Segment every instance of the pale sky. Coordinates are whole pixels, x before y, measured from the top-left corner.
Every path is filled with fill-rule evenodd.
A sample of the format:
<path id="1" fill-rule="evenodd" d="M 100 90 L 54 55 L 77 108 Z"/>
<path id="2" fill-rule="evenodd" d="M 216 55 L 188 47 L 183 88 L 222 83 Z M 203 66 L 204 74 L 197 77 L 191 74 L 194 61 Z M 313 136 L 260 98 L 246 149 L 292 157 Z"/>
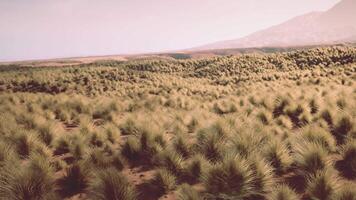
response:
<path id="1" fill-rule="evenodd" d="M 235 39 L 285 21 L 293 17 L 313 11 L 325 11 L 335 4 L 340 0 L 0 0 L 0 61 L 5 61 L 52 58 L 99 55 L 129 54 L 184 49 L 222 40 Z"/>

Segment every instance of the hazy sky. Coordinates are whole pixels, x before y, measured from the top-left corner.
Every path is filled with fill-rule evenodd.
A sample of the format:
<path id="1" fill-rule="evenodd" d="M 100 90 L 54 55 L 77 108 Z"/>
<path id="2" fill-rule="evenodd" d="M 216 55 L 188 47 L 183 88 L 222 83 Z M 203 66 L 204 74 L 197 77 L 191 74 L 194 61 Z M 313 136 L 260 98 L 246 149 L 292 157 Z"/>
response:
<path id="1" fill-rule="evenodd" d="M 0 0 L 0 61 L 47 58 L 134 53 L 152 52 L 188 48 L 221 40 L 234 39 L 284 21 L 298 15 L 304 14 L 311 11 L 322 11 L 330 8 L 340 0 Z"/>

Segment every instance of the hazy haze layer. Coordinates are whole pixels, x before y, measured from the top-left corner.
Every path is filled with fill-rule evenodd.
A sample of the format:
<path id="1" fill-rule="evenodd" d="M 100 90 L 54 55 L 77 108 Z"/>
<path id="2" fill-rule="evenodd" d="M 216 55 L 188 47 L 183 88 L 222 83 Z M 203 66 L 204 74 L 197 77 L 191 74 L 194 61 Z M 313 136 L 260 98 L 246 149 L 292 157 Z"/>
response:
<path id="1" fill-rule="evenodd" d="M 49 0 L 0 0 L 0 61 L 65 57 L 95 55 L 138 53 L 189 48 L 216 41 L 237 38 L 282 22 L 288 19 L 311 11 L 328 9 L 338 2 L 337 0 L 269 0 L 264 1 L 256 0 L 151 0 L 144 1 L 134 0 L 63 0 L 59 1 Z"/>

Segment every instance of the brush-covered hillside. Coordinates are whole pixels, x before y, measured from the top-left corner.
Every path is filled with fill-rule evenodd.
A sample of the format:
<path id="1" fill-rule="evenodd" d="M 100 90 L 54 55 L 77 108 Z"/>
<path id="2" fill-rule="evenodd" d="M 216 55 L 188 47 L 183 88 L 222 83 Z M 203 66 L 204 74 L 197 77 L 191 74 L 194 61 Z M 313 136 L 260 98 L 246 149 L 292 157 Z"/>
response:
<path id="1" fill-rule="evenodd" d="M 190 200 L 217 199 L 270 200 L 355 200 L 356 193 L 356 48 L 351 46 L 334 46 L 275 53 L 262 53 L 179 60 L 171 58 L 144 58 L 126 61 L 102 61 L 74 66 L 52 67 L 36 67 L 11 64 L 0 66 L 0 199 L 31 200 L 79 199 L 112 200 L 143 200 L 166 199 Z"/>

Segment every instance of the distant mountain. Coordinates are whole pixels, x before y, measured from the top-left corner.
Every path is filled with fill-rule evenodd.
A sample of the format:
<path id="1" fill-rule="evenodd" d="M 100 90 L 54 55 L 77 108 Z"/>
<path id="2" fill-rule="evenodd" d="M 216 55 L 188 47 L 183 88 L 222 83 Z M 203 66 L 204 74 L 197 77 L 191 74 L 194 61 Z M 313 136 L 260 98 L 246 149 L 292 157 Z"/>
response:
<path id="1" fill-rule="evenodd" d="M 314 12 L 296 17 L 288 21 L 283 23 L 238 39 L 218 42 L 191 49 L 194 50 L 225 49 L 259 47 L 278 47 L 297 46 L 310 45 L 329 44 L 345 42 L 356 42 L 356 0 L 343 0 L 329 10 L 324 12 Z"/>

